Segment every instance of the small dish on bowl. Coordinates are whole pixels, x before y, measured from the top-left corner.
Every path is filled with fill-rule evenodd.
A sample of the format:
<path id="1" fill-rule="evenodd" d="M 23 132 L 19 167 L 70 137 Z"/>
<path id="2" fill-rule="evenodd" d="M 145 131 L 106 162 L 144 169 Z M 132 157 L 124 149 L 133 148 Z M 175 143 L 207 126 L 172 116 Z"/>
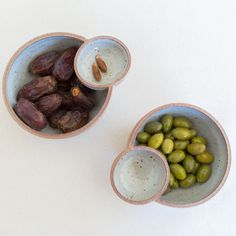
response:
<path id="1" fill-rule="evenodd" d="M 121 81 L 125 76 L 128 72 L 131 63 L 131 59 L 129 51 L 125 44 L 119 40 L 113 37 L 107 36 L 99 36 L 90 39 L 83 44 L 79 49 L 77 54 L 75 58 L 74 65 L 76 74 L 81 81 L 88 87 L 94 89 L 105 89 L 111 87 Z M 102 73 L 102 78 L 99 82 L 95 78 L 92 71 L 92 66 L 95 61 L 97 54 L 103 59 L 107 66 L 107 71 L 104 73 Z"/>
<path id="2" fill-rule="evenodd" d="M 193 124 L 194 129 L 198 130 L 198 135 L 203 136 L 208 140 L 207 148 L 213 155 L 215 159 L 211 165 L 212 173 L 208 181 L 202 184 L 198 183 L 187 189 L 179 188 L 165 194 L 156 199 L 156 202 L 169 206 L 176 207 L 188 207 L 195 206 L 204 202 L 205 202 L 215 195 L 221 188 L 224 184 L 229 173 L 231 162 L 231 155 L 229 142 L 225 132 L 220 124 L 218 123 L 214 117 L 204 110 L 196 106 L 188 104 L 178 103 L 172 103 L 157 108 L 149 112 L 142 118 L 139 121 L 136 125 L 131 134 L 128 143 L 128 148 L 132 149 L 138 145 L 136 138 L 138 133 L 144 129 L 145 124 L 151 121 L 157 121 L 166 114 L 172 115 L 173 117 L 182 116 L 188 117 Z M 139 150 L 143 148 L 143 146 L 139 146 Z"/>
<path id="3" fill-rule="evenodd" d="M 23 128 L 32 134 L 42 137 L 47 138 L 59 139 L 74 136 L 82 132 L 94 124 L 97 120 L 104 112 L 110 100 L 112 92 L 112 86 L 108 86 L 102 90 L 95 89 L 96 91 L 95 95 L 96 105 L 92 110 L 89 115 L 89 119 L 88 123 L 81 128 L 67 133 L 62 133 L 58 130 L 52 128 L 48 125 L 43 129 L 39 131 L 33 129 L 26 124 L 18 117 L 13 108 L 17 101 L 17 94 L 20 89 L 24 85 L 35 78 L 35 75 L 29 72 L 29 65 L 33 59 L 45 53 L 52 51 L 62 51 L 70 47 L 74 47 L 75 46 L 79 48 L 89 40 L 86 39 L 82 36 L 70 33 L 62 33 L 51 33 L 39 36 L 31 40 L 22 46 L 13 56 L 7 66 L 3 79 L 3 84 L 2 89 L 4 101 L 7 108 L 10 114 L 17 123 Z"/>
<path id="4" fill-rule="evenodd" d="M 113 189 L 118 196 L 125 201 L 132 204 L 145 204 L 155 200 L 159 198 L 163 194 L 167 187 L 169 182 L 169 169 L 168 164 L 164 156 L 159 152 L 151 149 L 147 147 L 136 147 L 132 148 L 129 148 L 124 151 L 118 155 L 112 166 L 110 177 Z"/>

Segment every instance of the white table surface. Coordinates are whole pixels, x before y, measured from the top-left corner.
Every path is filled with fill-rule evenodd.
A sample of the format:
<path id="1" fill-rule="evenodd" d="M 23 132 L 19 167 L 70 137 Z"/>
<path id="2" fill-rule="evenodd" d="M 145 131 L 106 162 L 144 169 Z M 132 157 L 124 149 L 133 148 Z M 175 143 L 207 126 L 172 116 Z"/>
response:
<path id="1" fill-rule="evenodd" d="M 203 205 L 186 209 L 177 209 L 159 205 L 155 203 L 141 206 L 129 205 L 122 201 L 113 193 L 109 180 L 109 172 L 113 159 L 125 146 L 131 130 L 140 117 L 150 110 L 160 105 L 172 102 L 185 102 L 195 104 L 207 110 L 218 119 L 225 129 L 231 143 L 233 160 L 236 146 L 236 107 L 236 32 L 235 28 L 236 16 L 236 2 L 225 0 L 185 0 L 181 1 L 169 0 L 116 1 L 106 0 L 97 1 L 93 0 L 36 0 L 8 0 L 1 2 L 0 11 L 0 71 L 1 77 L 8 61 L 17 48 L 33 37 L 49 32 L 62 31 L 72 32 L 88 37 L 99 35 L 111 35 L 117 37 L 126 43 L 132 55 L 132 67 L 124 82 L 115 88 L 108 109 L 95 126 L 79 136 L 64 140 L 48 140 L 32 136 L 20 128 L 9 115 L 1 98 L 0 105 L 0 236 L 7 236 L 126 236 L 187 235 L 235 235 L 236 209 L 236 168 L 234 159 L 228 180 L 222 190 L 212 199 Z"/>

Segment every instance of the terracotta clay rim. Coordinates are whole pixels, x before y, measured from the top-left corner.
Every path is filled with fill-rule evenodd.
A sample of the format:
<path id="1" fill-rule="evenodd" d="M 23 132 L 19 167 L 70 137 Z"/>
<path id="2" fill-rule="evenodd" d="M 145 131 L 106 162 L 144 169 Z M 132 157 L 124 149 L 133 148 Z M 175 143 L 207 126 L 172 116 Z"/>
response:
<path id="1" fill-rule="evenodd" d="M 138 146 L 140 147 L 135 146 L 137 147 L 129 147 L 119 154 L 113 162 L 110 173 L 110 179 L 112 187 L 114 191 L 118 196 L 121 199 L 131 204 L 139 205 L 146 204 L 150 202 L 154 201 L 161 197 L 162 195 L 165 191 L 168 186 L 169 182 L 170 175 L 169 166 L 164 156 L 161 152 L 158 151 L 144 146 L 142 147 Z M 116 187 L 114 180 L 114 175 L 115 169 L 120 159 L 122 159 L 124 155 L 133 150 L 146 150 L 152 153 L 160 158 L 164 165 L 166 174 L 165 176 L 165 180 L 164 184 L 159 192 L 158 192 L 150 198 L 145 200 L 139 201 L 131 200 L 125 197 L 120 193 Z"/>
<path id="2" fill-rule="evenodd" d="M 108 88 L 108 91 L 107 96 L 104 103 L 102 107 L 96 116 L 87 124 L 81 128 L 72 132 L 67 133 L 51 134 L 44 133 L 40 131 L 37 131 L 33 129 L 28 126 L 17 116 L 7 98 L 7 84 L 9 72 L 13 64 L 16 59 L 22 52 L 24 50 L 32 44 L 36 42 L 49 37 L 60 36 L 64 36 L 74 38 L 82 41 L 85 42 L 88 40 L 82 36 L 75 34 L 64 32 L 56 32 L 54 33 L 50 33 L 44 34 L 34 38 L 23 45 L 15 52 L 8 63 L 4 73 L 2 85 L 2 91 L 4 102 L 6 106 L 8 111 L 17 124 L 30 133 L 37 136 L 50 139 L 61 139 L 70 137 L 75 136 L 81 133 L 94 124 L 102 114 L 105 110 L 110 100 L 112 92 L 112 88 Z"/>
<path id="3" fill-rule="evenodd" d="M 130 68 L 131 64 L 131 56 L 129 51 L 127 47 L 123 42 L 116 38 L 111 36 L 96 36 L 98 37 L 94 37 L 88 40 L 81 46 L 76 54 L 75 58 L 74 63 L 75 72 L 79 79 L 88 87 L 94 89 L 103 89 L 113 87 L 111 86 L 116 85 L 122 81 L 127 74 Z M 110 83 L 105 85 L 101 85 L 88 82 L 89 81 L 84 80 L 79 71 L 76 65 L 77 64 L 76 61 L 77 61 L 80 54 L 85 47 L 89 44 L 99 39 L 106 39 L 114 41 L 119 44 L 123 47 L 128 57 L 127 67 L 126 68 L 121 75 L 120 78 Z"/>
<path id="4" fill-rule="evenodd" d="M 220 124 L 213 116 L 203 109 L 197 106 L 191 104 L 181 103 L 171 103 L 159 107 L 149 112 L 144 116 L 140 119 L 132 131 L 128 142 L 128 148 L 132 148 L 135 142 L 137 133 L 140 127 L 146 119 L 155 113 L 165 109 L 178 106 L 181 107 L 186 107 L 194 109 L 204 114 L 212 120 L 222 133 L 227 149 L 227 166 L 223 177 L 218 187 L 205 197 L 199 200 L 192 203 L 183 204 L 179 204 L 171 203 L 160 198 L 156 200 L 156 202 L 172 207 L 180 208 L 184 208 L 196 206 L 203 203 L 207 201 L 217 194 L 223 186 L 224 185 L 229 174 L 230 169 L 231 165 L 231 153 L 230 144 L 228 139 L 226 133 L 223 128 Z"/>

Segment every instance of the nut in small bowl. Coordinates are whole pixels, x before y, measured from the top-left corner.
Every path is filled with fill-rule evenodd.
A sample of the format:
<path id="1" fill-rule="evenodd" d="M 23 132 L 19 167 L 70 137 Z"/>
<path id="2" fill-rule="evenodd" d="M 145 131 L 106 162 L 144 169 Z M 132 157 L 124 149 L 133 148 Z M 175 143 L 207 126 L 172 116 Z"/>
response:
<path id="1" fill-rule="evenodd" d="M 79 49 L 75 59 L 75 70 L 78 77 L 86 86 L 95 89 L 103 89 L 108 88 L 116 84 L 123 79 L 128 72 L 131 63 L 131 59 L 129 51 L 127 47 L 119 40 L 113 37 L 107 36 L 99 36 L 89 40 L 84 44 Z"/>
<path id="2" fill-rule="evenodd" d="M 3 95 L 6 106 L 10 114 L 19 125 L 26 130 L 35 135 L 46 138 L 64 138 L 76 135 L 87 129 L 98 119 L 105 110 L 109 102 L 113 88 L 109 88 L 101 91 L 93 91 L 81 83 L 75 75 L 74 70 L 74 58 L 77 51 L 86 40 L 84 37 L 69 33 L 50 33 L 36 38 L 23 45 L 13 56 L 7 66 L 3 80 Z M 82 111 L 89 103 L 89 112 L 85 112 L 81 111 L 81 103 L 82 105 Z M 76 89 L 76 96 L 73 97 L 70 91 L 71 88 Z M 59 111 L 57 115 L 53 113 Z M 76 103 L 80 102 L 79 107 Z"/>

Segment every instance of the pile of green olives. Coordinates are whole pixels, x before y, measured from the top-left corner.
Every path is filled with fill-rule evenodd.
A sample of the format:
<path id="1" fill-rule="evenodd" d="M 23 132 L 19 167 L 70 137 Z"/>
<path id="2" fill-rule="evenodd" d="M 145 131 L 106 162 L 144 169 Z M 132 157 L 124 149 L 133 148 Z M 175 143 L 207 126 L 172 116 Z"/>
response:
<path id="1" fill-rule="evenodd" d="M 209 178 L 211 174 L 211 167 L 210 165 L 214 159 L 213 155 L 206 150 L 207 140 L 201 136 L 197 136 L 197 131 L 192 126 L 192 122 L 187 118 L 183 116 L 174 117 L 166 113 L 159 121 L 151 121 L 146 124 L 143 131 L 139 132 L 136 138 L 139 145 L 147 146 L 162 152 L 168 161 L 170 169 L 170 180 L 167 192 L 180 187 L 183 188 L 188 188 L 192 186 L 196 183 L 205 183 Z"/>

